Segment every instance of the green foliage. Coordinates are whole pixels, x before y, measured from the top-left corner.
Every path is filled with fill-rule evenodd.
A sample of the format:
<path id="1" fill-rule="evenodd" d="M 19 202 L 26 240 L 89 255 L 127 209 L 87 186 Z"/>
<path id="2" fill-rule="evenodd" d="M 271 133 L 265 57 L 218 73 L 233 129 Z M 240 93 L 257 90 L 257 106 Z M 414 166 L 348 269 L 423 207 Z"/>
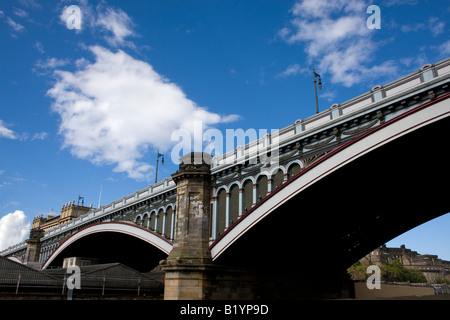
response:
<path id="1" fill-rule="evenodd" d="M 438 279 L 434 282 L 437 284 L 445 284 L 450 285 L 450 281 L 449 280 L 440 278 L 441 279 Z"/>
<path id="2" fill-rule="evenodd" d="M 421 283 L 426 283 L 427 281 L 425 276 L 420 270 L 414 269 L 408 269 L 403 266 L 400 261 L 395 261 L 390 264 L 382 264 L 382 275 L 384 275 L 386 281 L 400 282 Z"/>
<path id="3" fill-rule="evenodd" d="M 367 280 L 366 267 L 362 265 L 360 261 L 355 262 L 350 268 L 347 269 L 348 274 L 350 274 L 351 278 L 354 280 L 360 280 L 358 281 Z"/>

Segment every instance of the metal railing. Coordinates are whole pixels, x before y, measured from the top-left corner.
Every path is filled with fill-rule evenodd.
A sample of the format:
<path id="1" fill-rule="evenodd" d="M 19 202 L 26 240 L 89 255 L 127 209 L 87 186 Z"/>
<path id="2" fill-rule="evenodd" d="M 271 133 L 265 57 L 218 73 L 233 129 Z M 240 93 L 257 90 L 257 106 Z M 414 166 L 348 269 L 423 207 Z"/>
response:
<path id="1" fill-rule="evenodd" d="M 140 277 L 113 276 L 103 275 L 82 275 L 80 276 L 81 282 L 80 289 L 74 289 L 74 297 L 78 295 L 103 297 L 113 295 L 139 296 L 144 294 L 157 297 L 162 295 L 164 290 L 164 284 L 160 281 L 151 279 L 144 276 Z M 50 293 L 64 297 L 68 291 L 66 275 L 57 277 L 52 276 L 41 273 L 13 272 L 2 272 L 0 269 L 0 296 L 29 295 L 45 297 Z"/>

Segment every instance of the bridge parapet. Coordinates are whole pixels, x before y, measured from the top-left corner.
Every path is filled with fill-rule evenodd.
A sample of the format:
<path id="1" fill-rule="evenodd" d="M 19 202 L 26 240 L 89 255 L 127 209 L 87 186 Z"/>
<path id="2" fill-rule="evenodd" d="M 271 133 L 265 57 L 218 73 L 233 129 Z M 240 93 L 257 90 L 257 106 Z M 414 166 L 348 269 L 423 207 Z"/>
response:
<path id="1" fill-rule="evenodd" d="M 17 244 L 10 246 L 7 248 L 1 251 L 0 252 L 0 256 L 15 256 L 19 257 L 22 261 L 24 260 L 27 246 L 27 243 L 24 241 Z"/>

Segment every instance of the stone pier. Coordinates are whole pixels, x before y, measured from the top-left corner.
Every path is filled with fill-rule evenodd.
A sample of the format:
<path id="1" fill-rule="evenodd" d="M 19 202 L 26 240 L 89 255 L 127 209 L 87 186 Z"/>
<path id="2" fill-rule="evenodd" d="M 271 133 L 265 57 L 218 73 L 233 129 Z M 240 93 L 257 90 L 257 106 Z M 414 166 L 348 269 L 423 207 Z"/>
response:
<path id="1" fill-rule="evenodd" d="M 161 262 L 161 266 L 165 273 L 165 299 L 179 299 L 202 300 L 211 298 L 211 272 L 214 273 L 215 267 L 212 261 L 208 242 L 209 238 L 210 192 L 211 174 L 210 169 L 211 155 L 198 152 L 188 154 L 181 158 L 179 170 L 171 176 L 177 185 L 176 220 L 173 248 L 166 260 Z"/>

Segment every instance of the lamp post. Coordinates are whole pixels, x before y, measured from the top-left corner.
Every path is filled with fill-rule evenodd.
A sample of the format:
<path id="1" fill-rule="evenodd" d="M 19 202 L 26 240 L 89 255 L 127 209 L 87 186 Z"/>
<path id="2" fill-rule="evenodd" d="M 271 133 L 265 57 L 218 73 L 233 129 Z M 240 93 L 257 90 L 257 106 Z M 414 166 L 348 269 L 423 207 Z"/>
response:
<path id="1" fill-rule="evenodd" d="M 164 165 L 164 155 L 159 153 L 159 150 L 157 153 L 157 163 L 156 170 L 155 183 L 157 183 L 158 170 L 159 158 L 162 157 L 162 165 Z"/>
<path id="2" fill-rule="evenodd" d="M 319 113 L 318 102 L 317 92 L 316 81 L 316 77 L 318 77 L 319 78 L 318 85 L 319 90 L 323 89 L 322 88 L 321 78 L 319 74 L 316 73 L 314 67 L 313 69 L 314 81 L 315 93 L 316 111 L 316 113 Z"/>

